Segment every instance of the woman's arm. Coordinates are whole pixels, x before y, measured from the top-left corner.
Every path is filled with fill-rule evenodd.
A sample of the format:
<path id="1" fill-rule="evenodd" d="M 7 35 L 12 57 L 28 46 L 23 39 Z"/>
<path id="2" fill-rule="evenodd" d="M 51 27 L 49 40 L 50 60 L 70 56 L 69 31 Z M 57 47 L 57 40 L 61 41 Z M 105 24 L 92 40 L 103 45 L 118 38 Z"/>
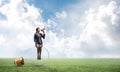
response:
<path id="1" fill-rule="evenodd" d="M 45 39 L 45 34 L 44 30 L 42 30 L 43 34 L 41 34 L 42 38 Z"/>

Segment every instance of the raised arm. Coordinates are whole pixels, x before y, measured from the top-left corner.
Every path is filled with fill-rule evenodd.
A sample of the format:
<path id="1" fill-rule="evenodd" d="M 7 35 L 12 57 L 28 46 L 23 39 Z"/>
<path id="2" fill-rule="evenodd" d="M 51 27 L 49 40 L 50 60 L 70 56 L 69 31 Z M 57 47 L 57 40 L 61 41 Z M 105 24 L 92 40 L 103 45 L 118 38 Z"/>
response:
<path id="1" fill-rule="evenodd" d="M 44 30 L 42 30 L 43 34 L 41 34 L 42 38 L 45 39 L 45 34 Z"/>

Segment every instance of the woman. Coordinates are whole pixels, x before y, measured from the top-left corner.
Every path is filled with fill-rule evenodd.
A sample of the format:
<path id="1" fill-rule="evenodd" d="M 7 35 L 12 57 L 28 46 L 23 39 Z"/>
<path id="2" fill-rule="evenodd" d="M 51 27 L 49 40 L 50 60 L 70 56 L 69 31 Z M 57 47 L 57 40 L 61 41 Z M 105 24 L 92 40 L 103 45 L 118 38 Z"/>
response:
<path id="1" fill-rule="evenodd" d="M 41 60 L 41 54 L 43 45 L 42 38 L 45 39 L 45 33 L 43 29 L 42 30 L 38 27 L 36 29 L 36 33 L 34 34 L 34 38 L 35 46 L 37 49 L 37 59 L 40 60 Z M 40 31 L 41 31 L 44 33 L 40 33 Z"/>

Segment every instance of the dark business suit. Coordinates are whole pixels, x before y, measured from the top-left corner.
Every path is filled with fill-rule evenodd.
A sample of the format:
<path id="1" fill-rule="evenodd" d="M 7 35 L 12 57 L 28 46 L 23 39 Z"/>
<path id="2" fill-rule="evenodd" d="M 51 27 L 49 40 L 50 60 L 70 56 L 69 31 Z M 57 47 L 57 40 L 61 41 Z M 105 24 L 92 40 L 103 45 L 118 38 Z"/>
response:
<path id="1" fill-rule="evenodd" d="M 37 59 L 41 59 L 42 46 L 43 46 L 42 38 L 45 39 L 45 34 L 43 33 L 44 34 L 36 32 L 34 35 L 34 39 L 35 45 L 37 49 Z"/>

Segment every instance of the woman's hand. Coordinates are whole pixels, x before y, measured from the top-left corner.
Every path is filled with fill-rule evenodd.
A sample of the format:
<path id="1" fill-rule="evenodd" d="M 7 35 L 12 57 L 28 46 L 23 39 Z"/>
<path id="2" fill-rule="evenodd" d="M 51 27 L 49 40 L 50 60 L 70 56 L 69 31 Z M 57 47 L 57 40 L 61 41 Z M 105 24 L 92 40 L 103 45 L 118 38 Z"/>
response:
<path id="1" fill-rule="evenodd" d="M 45 33 L 44 29 L 45 31 L 45 29 L 44 27 L 41 31 L 43 32 L 44 35 Z"/>

